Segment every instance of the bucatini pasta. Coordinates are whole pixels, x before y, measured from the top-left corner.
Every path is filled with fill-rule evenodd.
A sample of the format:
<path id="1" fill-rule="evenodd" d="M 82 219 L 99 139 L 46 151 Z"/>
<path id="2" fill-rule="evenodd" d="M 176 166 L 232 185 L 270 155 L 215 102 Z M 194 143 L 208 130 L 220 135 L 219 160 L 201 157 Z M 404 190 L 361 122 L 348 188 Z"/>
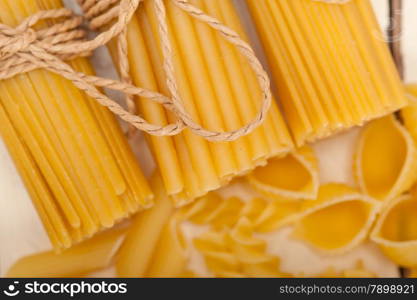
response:
<path id="1" fill-rule="evenodd" d="M 65 248 L 92 235 L 101 229 L 113 226 L 118 221 L 137 211 L 141 208 L 151 205 L 152 194 L 133 154 L 117 122 L 110 112 L 90 99 L 67 80 L 44 70 L 35 70 L 0 82 L 0 102 L 1 134 L 26 184 L 52 243 L 56 249 Z M 21 0 L 17 1 L 1 1 L 0 6 L 0 22 L 13 26 L 32 14 L 44 9 L 61 8 L 62 4 L 60 0 Z M 85 59 L 77 59 L 71 62 L 73 68 L 91 75 L 93 70 Z M 48 23 L 44 22 L 38 26 L 52 26 Z"/>
<path id="2" fill-rule="evenodd" d="M 194 19 L 178 8 L 170 1 L 164 1 L 167 11 L 167 20 L 169 36 L 174 52 L 173 56 L 179 92 L 184 105 L 195 121 L 212 130 L 223 131 L 235 130 L 252 120 L 259 108 L 261 94 L 255 75 L 247 63 L 237 50 L 210 27 Z M 153 153 L 169 196 L 173 195 L 178 204 L 184 204 L 213 190 L 218 188 L 235 176 L 247 173 L 257 166 L 265 164 L 267 159 L 287 152 L 292 146 L 292 142 L 277 106 L 274 102 L 268 117 L 263 125 L 252 133 L 233 142 L 209 142 L 187 130 L 176 137 L 148 137 Z M 132 79 L 136 85 L 169 95 L 164 72 L 158 25 L 153 1 L 145 0 L 141 4 L 128 28 L 129 59 Z M 246 40 L 246 36 L 230 0 L 193 0 L 188 1 L 233 29 Z M 146 99 L 138 99 L 137 104 L 141 113 L 149 122 L 165 125 L 176 120 L 160 106 Z"/>
<path id="3" fill-rule="evenodd" d="M 274 0 L 257 1 L 247 0 L 248 5 L 266 52 L 277 88 L 279 99 L 283 105 L 290 129 L 298 145 L 330 135 L 342 129 L 362 124 L 366 121 L 389 113 L 405 106 L 407 102 L 401 82 L 370 4 L 369 0 L 353 0 L 341 5 L 309 0 L 286 1 Z"/>

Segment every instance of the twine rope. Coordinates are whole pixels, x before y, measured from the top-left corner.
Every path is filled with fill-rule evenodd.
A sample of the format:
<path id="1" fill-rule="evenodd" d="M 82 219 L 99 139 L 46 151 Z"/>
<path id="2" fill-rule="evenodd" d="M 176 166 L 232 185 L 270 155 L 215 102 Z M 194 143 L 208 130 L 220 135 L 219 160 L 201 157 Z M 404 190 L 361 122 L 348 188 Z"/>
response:
<path id="1" fill-rule="evenodd" d="M 269 78 L 255 54 L 250 46 L 239 37 L 236 33 L 216 19 L 206 14 L 202 11 L 185 0 L 170 0 L 179 8 L 194 18 L 206 24 L 214 29 L 226 40 L 235 46 L 239 51 L 248 61 L 257 76 L 258 82 L 262 91 L 262 104 L 259 112 L 252 121 L 238 130 L 227 132 L 218 132 L 207 130 L 195 123 L 184 107 L 178 88 L 175 76 L 175 70 L 172 56 L 173 52 L 169 36 L 165 6 L 163 0 L 153 0 L 154 7 L 158 23 L 158 31 L 161 42 L 164 63 L 163 68 L 166 76 L 167 84 L 173 105 L 177 111 L 178 121 L 174 125 L 179 132 L 185 127 L 190 128 L 193 132 L 209 140 L 216 141 L 231 141 L 248 134 L 263 123 L 269 110 L 272 100 Z M 86 15 L 90 22 L 90 27 L 94 30 L 98 30 L 107 25 L 115 19 L 120 11 L 118 11 L 117 0 L 78 0 Z M 127 58 L 127 44 L 126 31 L 122 31 L 117 38 L 118 67 L 122 80 L 126 83 L 130 83 L 129 68 L 129 64 Z M 126 100 L 132 114 L 134 110 L 134 106 L 133 97 L 127 97 Z"/>

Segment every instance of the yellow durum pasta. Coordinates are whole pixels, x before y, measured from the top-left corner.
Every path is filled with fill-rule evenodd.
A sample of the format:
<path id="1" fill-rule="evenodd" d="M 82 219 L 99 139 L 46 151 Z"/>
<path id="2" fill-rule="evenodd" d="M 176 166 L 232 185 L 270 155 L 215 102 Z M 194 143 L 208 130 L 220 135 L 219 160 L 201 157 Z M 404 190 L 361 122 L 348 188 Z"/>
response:
<path id="1" fill-rule="evenodd" d="M 251 121 L 259 109 L 262 97 L 255 75 L 249 65 L 237 50 L 206 24 L 199 22 L 175 6 L 172 1 L 163 1 L 166 7 L 169 36 L 172 45 L 175 73 L 180 95 L 185 107 L 195 121 L 212 130 L 221 131 L 236 130 Z M 187 130 L 175 137 L 148 137 L 155 158 L 168 194 L 173 196 L 177 204 L 181 205 L 212 190 L 216 189 L 234 177 L 248 172 L 257 166 L 265 163 L 268 158 L 287 152 L 292 146 L 291 139 L 275 102 L 264 124 L 250 135 L 233 142 L 209 142 Z M 128 44 L 130 68 L 133 81 L 135 85 L 169 95 L 163 65 L 163 60 L 157 19 L 152 1 L 146 0 L 140 6 L 128 28 Z M 191 0 L 190 3 L 198 7 L 208 14 L 213 16 L 239 33 L 243 39 L 247 39 L 230 0 Z M 175 118 L 160 106 L 146 99 L 137 99 L 137 104 L 140 112 L 147 121 L 161 125 L 175 122 Z"/>
<path id="2" fill-rule="evenodd" d="M 116 222 L 143 207 L 149 206 L 152 194 L 132 152 L 117 122 L 111 113 L 91 100 L 71 83 L 57 75 L 40 69 L 0 82 L 0 115 L 1 125 L 0 132 L 17 166 L 37 209 L 52 243 L 56 249 L 66 248 L 104 228 L 113 226 Z M 47 0 L 27 1 L 0 1 L 0 22 L 14 26 L 28 16 L 40 10 L 63 7 L 60 0 Z M 85 59 L 76 59 L 70 63 L 75 69 L 90 74 L 94 71 Z M 52 25 L 44 23 L 38 26 Z"/>
<path id="3" fill-rule="evenodd" d="M 60 253 L 56 253 L 52 251 L 38 253 L 24 257 L 17 261 L 8 271 L 6 275 L 8 277 L 76 277 L 85 276 L 92 272 L 99 271 L 110 266 L 113 260 L 115 254 L 121 243 L 126 232 L 126 228 L 116 228 L 99 234 L 94 237 Z"/>
<path id="4" fill-rule="evenodd" d="M 156 174 L 152 179 L 152 187 L 155 192 L 155 206 L 152 208 L 136 216 L 130 229 L 117 255 L 116 264 L 117 275 L 120 277 L 177 277 L 186 273 L 186 255 L 184 249 L 182 234 L 179 230 L 178 221 L 172 199 L 167 195 L 160 175 Z"/>
<path id="5" fill-rule="evenodd" d="M 302 145 L 307 141 L 313 141 L 319 138 L 331 135 L 337 131 L 361 124 L 366 121 L 389 113 L 405 106 L 407 102 L 402 85 L 375 17 L 369 0 L 354 0 L 342 5 L 332 4 L 309 0 L 280 1 L 276 0 L 246 0 L 263 44 L 271 67 L 279 98 L 283 106 L 290 130 L 297 144 Z"/>

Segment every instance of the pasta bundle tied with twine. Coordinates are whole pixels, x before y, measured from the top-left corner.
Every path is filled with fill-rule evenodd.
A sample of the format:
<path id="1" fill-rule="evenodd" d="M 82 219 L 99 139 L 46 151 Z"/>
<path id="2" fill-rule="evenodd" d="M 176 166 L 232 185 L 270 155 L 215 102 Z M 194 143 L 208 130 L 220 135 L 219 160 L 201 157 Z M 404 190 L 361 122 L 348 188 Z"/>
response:
<path id="1" fill-rule="evenodd" d="M 130 6 L 124 1 L 79 1 L 91 28 L 106 33 L 120 21 L 126 11 L 132 11 L 133 15 L 127 27 L 109 44 L 112 55 L 119 68 L 119 73 L 125 84 L 134 84 L 170 97 L 170 107 L 156 106 L 149 95 L 140 94 L 138 100 L 128 94 L 127 100 L 130 111 L 134 114 L 136 105 L 141 116 L 148 122 L 159 125 L 161 130 L 149 132 L 148 140 L 168 194 L 173 196 L 179 205 L 184 204 L 227 183 L 234 177 L 244 175 L 260 165 L 264 165 L 269 158 L 285 153 L 292 148 L 292 142 L 285 124 L 276 104 L 272 99 L 267 75 L 253 52 L 232 1 L 178 0 L 157 0 L 129 1 Z"/>

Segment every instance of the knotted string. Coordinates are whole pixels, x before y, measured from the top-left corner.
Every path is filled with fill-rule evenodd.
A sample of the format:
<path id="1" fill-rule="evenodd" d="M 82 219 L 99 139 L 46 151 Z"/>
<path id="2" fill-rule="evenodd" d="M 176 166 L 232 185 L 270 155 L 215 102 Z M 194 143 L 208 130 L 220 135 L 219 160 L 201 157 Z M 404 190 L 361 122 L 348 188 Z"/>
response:
<path id="1" fill-rule="evenodd" d="M 238 130 L 227 132 L 216 132 L 205 129 L 200 125 L 195 123 L 186 111 L 180 94 L 178 90 L 173 61 L 173 52 L 169 37 L 165 5 L 163 0 L 152 0 L 153 2 L 158 22 L 159 37 L 161 41 L 163 58 L 164 62 L 163 66 L 172 103 L 176 110 L 180 112 L 177 123 L 173 125 L 182 130 L 185 127 L 190 128 L 193 132 L 209 140 L 216 141 L 231 141 L 248 134 L 263 123 L 266 117 L 272 101 L 269 78 L 251 47 L 239 37 L 239 35 L 216 19 L 206 14 L 202 11 L 185 0 L 167 0 L 173 2 L 177 7 L 185 12 L 189 15 L 213 28 L 226 40 L 235 46 L 248 61 L 255 73 L 262 91 L 262 104 L 260 110 L 254 119 L 249 123 Z M 112 22 L 117 17 L 120 12 L 117 3 L 120 1 L 114 0 L 78 0 L 86 15 L 90 22 L 90 27 L 94 30 L 100 29 Z M 126 31 L 124 30 L 118 35 L 117 40 L 118 67 L 122 80 L 126 83 L 130 83 L 129 68 L 129 64 L 127 58 L 127 44 Z M 134 111 L 134 103 L 132 97 L 127 97 L 127 102 L 132 114 Z"/>

